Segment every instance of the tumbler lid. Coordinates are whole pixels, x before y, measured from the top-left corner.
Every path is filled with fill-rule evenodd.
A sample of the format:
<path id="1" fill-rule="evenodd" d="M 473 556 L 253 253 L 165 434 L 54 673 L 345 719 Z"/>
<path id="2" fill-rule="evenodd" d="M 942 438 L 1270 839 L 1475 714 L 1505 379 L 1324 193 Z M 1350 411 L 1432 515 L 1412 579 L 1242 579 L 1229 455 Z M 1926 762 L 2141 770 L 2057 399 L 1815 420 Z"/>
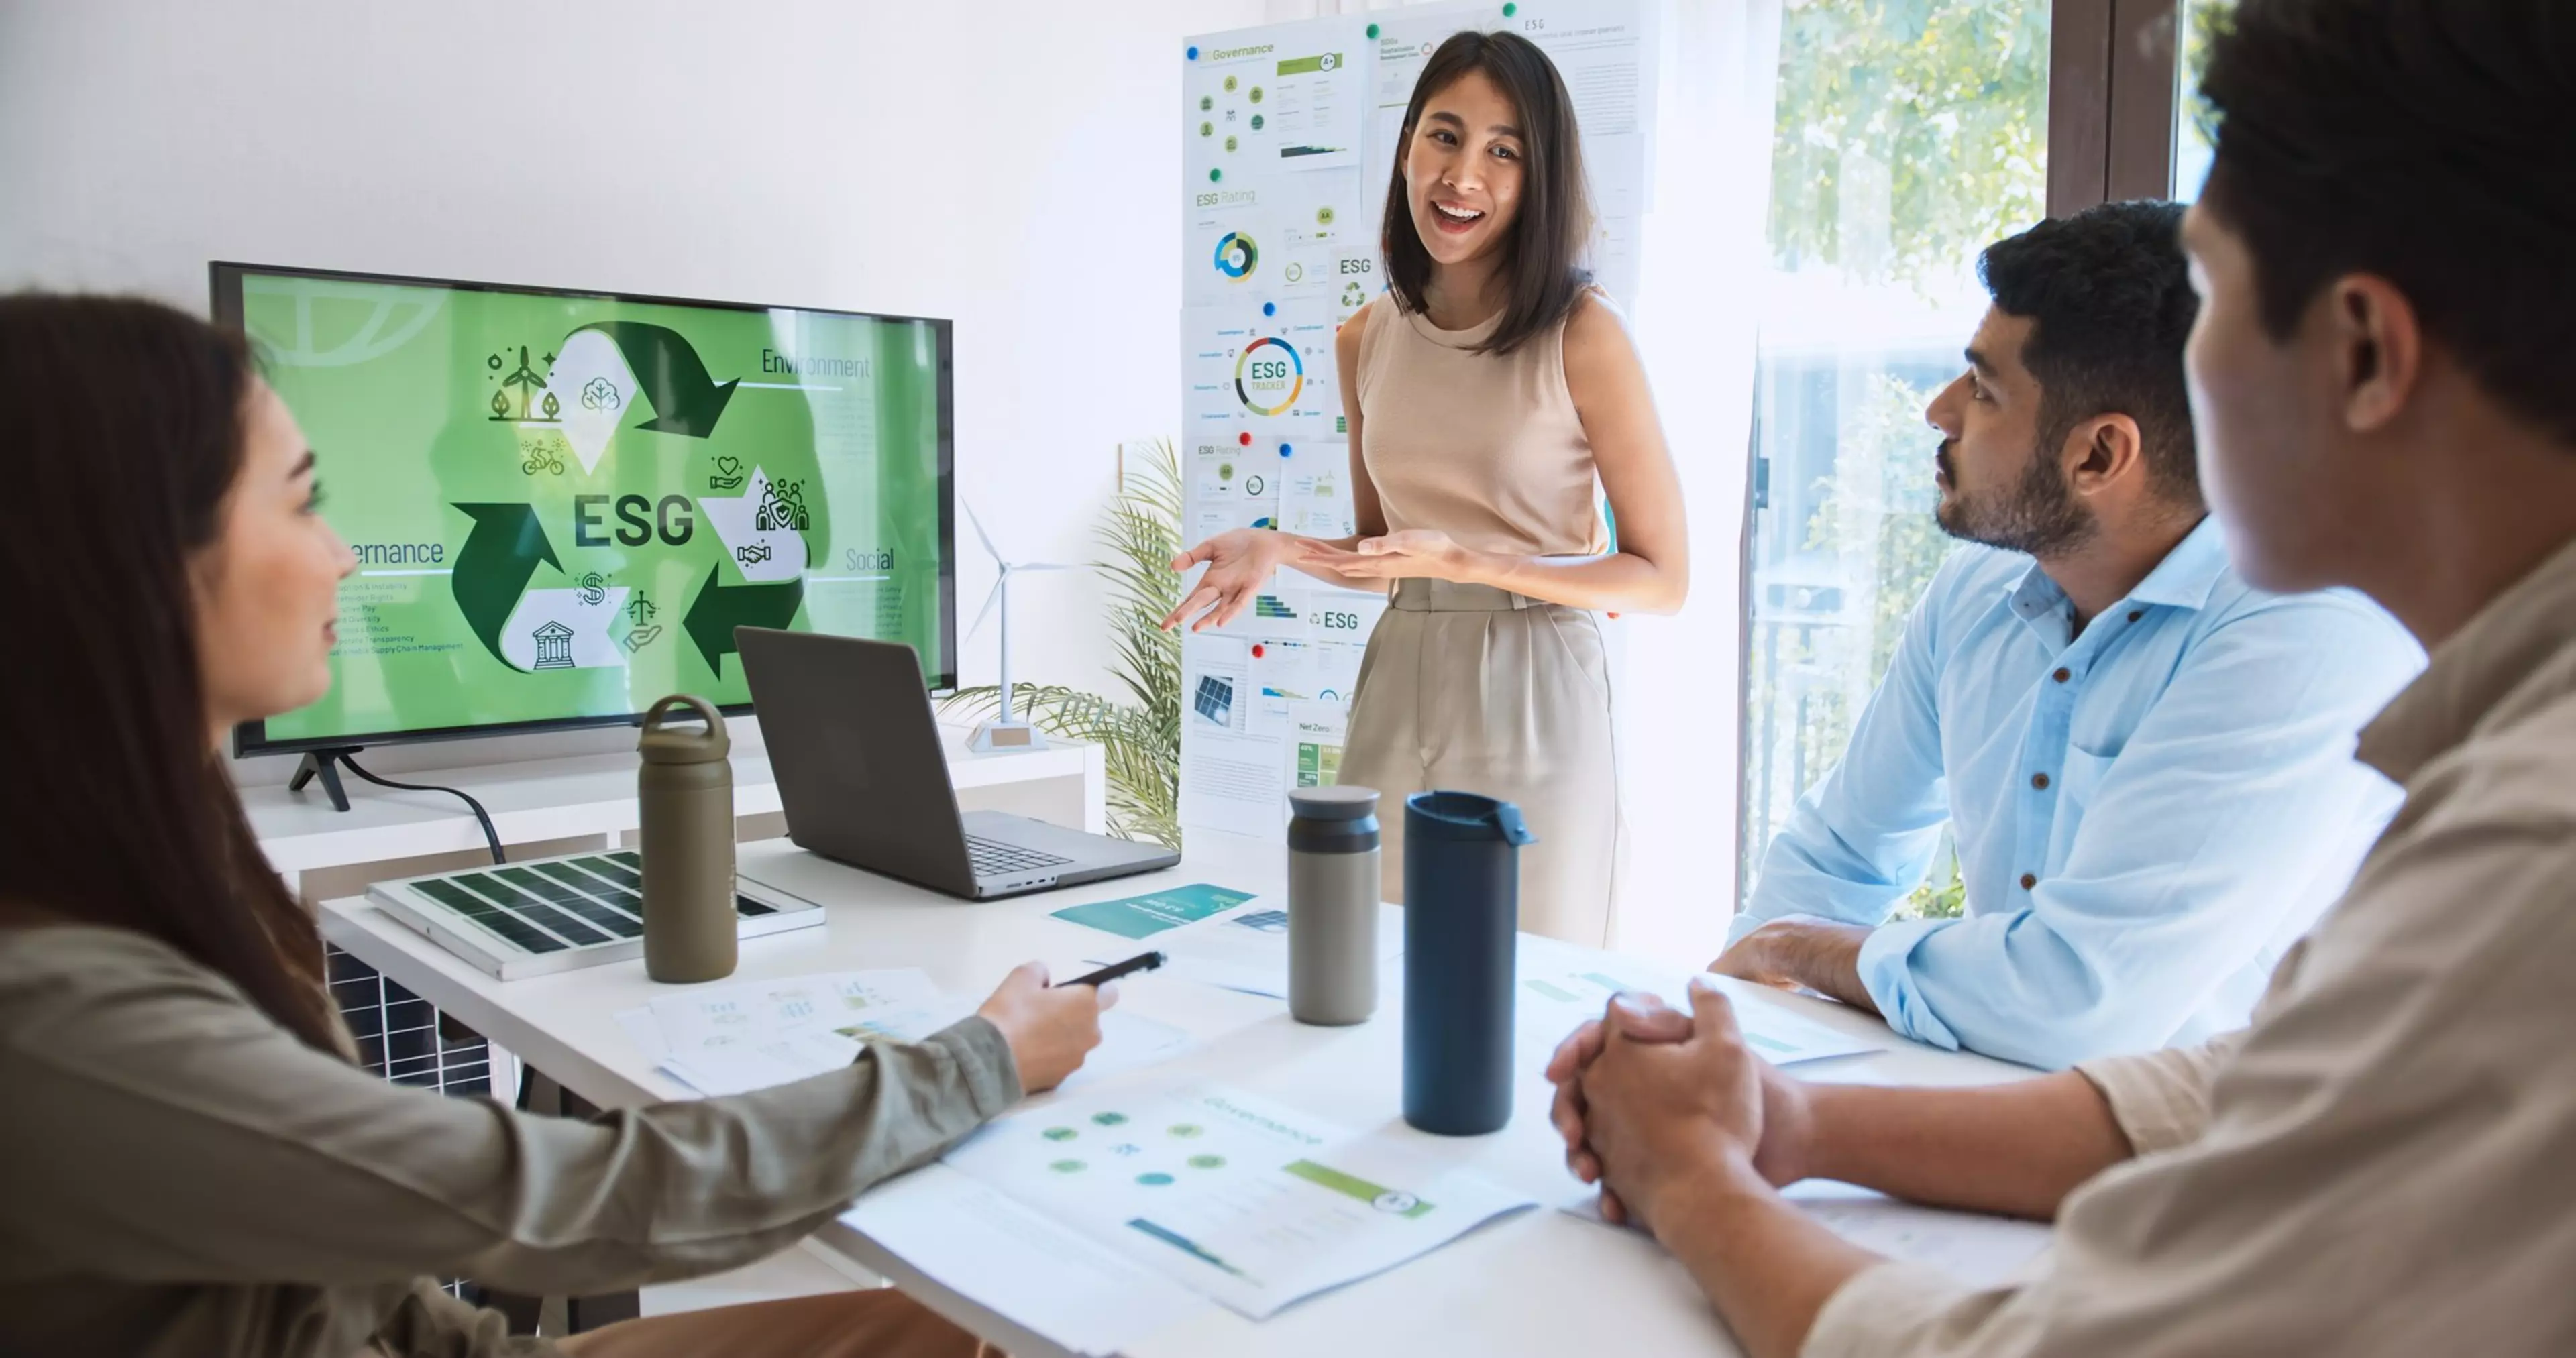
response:
<path id="1" fill-rule="evenodd" d="M 1537 841 L 1515 804 L 1474 793 L 1434 791 L 1414 794 L 1407 800 L 1407 836 L 1459 841 L 1499 840 L 1518 847 Z"/>
<path id="2" fill-rule="evenodd" d="M 1313 820 L 1336 821 L 1364 819 L 1376 815 L 1380 794 L 1375 789 L 1353 785 L 1340 785 L 1294 789 L 1288 795 L 1296 816 Z"/>

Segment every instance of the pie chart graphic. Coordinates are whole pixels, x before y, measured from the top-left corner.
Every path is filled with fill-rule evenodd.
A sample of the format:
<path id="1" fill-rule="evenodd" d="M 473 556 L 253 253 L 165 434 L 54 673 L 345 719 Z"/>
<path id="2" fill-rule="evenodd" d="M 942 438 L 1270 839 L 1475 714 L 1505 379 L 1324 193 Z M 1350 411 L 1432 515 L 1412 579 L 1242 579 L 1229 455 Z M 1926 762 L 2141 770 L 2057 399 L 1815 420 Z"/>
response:
<path id="1" fill-rule="evenodd" d="M 1292 408 L 1303 388 L 1303 361 L 1295 348 L 1279 337 L 1264 337 L 1247 346 L 1238 358 L 1235 381 L 1239 400 L 1249 412 L 1263 416 L 1276 416 Z"/>
<path id="2" fill-rule="evenodd" d="M 1228 232 L 1218 243 L 1214 253 L 1213 263 L 1217 271 L 1228 278 L 1239 281 L 1250 276 L 1256 268 L 1258 257 L 1257 246 L 1251 237 L 1239 232 Z"/>

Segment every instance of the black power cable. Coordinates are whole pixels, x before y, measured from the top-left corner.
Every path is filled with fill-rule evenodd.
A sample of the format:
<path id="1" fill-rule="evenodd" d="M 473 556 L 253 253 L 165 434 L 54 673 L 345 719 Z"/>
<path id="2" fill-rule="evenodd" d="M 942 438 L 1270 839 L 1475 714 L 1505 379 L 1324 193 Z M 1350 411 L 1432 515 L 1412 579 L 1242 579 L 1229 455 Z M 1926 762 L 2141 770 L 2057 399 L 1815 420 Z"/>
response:
<path id="1" fill-rule="evenodd" d="M 349 754 L 342 752 L 335 756 L 348 770 L 367 782 L 392 789 L 447 794 L 459 798 L 470 808 L 485 835 L 493 862 L 497 865 L 508 862 L 495 828 L 484 807 L 470 794 L 453 787 L 419 785 L 393 781 L 378 776 L 361 767 Z"/>

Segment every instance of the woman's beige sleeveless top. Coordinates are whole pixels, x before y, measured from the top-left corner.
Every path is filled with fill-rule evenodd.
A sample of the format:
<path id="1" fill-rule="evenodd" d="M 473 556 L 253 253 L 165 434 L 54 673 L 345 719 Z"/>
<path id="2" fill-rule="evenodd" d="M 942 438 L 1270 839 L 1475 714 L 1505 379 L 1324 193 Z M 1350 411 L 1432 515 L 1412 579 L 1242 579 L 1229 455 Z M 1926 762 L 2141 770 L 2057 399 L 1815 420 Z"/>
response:
<path id="1" fill-rule="evenodd" d="M 1562 321 L 1503 356 L 1474 352 L 1501 317 L 1465 330 L 1442 330 L 1383 294 L 1368 308 L 1357 372 L 1363 458 L 1390 531 L 1437 529 L 1471 549 L 1526 555 L 1592 555 L 1608 550 L 1608 534 L 1599 509 L 1595 462 L 1565 379 Z"/>

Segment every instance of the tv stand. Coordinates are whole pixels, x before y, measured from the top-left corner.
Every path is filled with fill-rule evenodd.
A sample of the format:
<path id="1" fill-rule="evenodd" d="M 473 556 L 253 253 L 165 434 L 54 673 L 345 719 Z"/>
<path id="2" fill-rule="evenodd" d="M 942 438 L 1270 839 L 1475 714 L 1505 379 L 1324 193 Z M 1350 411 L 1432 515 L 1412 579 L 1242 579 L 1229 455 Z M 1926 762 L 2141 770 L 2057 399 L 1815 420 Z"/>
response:
<path id="1" fill-rule="evenodd" d="M 340 761 L 361 751 L 364 747 L 350 746 L 312 750 L 304 754 L 287 786 L 289 792 L 301 792 L 317 775 L 335 811 L 345 813 L 351 811 L 351 804 L 340 777 L 338 767 Z"/>

